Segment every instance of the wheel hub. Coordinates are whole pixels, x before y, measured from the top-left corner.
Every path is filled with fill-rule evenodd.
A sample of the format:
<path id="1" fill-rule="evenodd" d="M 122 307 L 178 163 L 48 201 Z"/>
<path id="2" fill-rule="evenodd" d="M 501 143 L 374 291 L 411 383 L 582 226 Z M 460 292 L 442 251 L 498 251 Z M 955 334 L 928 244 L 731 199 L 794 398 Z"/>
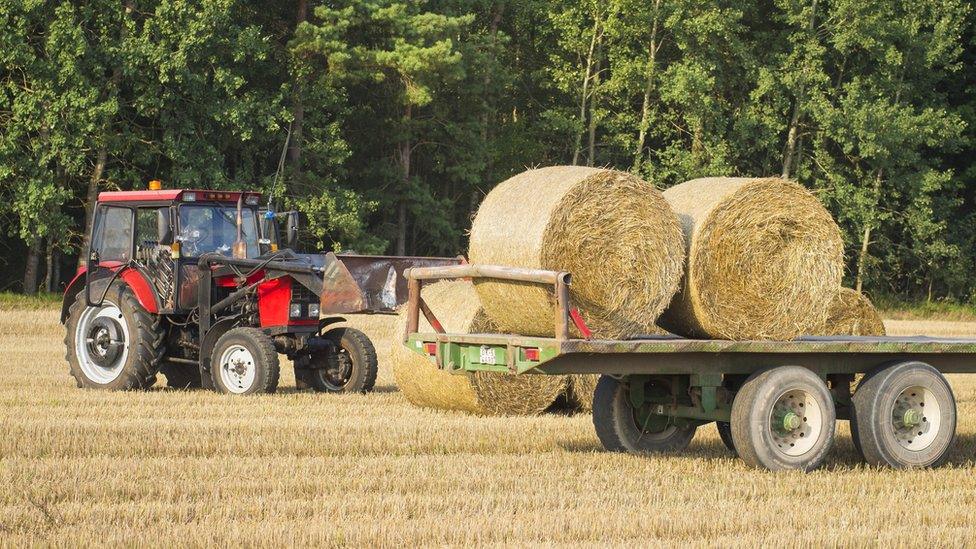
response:
<path id="1" fill-rule="evenodd" d="M 74 349 L 83 375 L 92 382 L 99 384 L 107 384 L 119 377 L 128 358 L 128 325 L 119 307 L 106 299 L 101 307 L 86 307 L 79 317 L 74 336 Z"/>
<path id="2" fill-rule="evenodd" d="M 905 388 L 895 400 L 892 412 L 892 427 L 896 439 L 901 446 L 910 450 L 917 451 L 927 448 L 934 440 L 939 430 L 941 411 L 937 400 L 934 395 L 929 389 L 919 386 Z"/>
<path id="3" fill-rule="evenodd" d="M 813 396 L 800 389 L 788 391 L 781 395 L 774 404 L 769 423 L 769 433 L 778 451 L 788 456 L 798 456 L 802 455 L 814 447 L 822 430 L 822 412 Z"/>
<path id="4" fill-rule="evenodd" d="M 232 393 L 243 393 L 250 389 L 255 380 L 256 372 L 253 356 L 250 351 L 241 345 L 230 345 L 221 355 L 219 367 L 220 371 L 221 381 L 228 391 Z"/>

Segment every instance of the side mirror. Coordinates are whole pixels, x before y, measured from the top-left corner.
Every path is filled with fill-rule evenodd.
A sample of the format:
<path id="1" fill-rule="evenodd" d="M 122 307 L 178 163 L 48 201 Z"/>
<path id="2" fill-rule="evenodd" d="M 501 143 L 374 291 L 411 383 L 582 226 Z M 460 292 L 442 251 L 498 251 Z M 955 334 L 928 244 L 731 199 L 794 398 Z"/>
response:
<path id="1" fill-rule="evenodd" d="M 293 211 L 287 213 L 286 238 L 285 247 L 289 249 L 295 250 L 298 244 L 299 220 L 299 215 L 297 211 Z"/>

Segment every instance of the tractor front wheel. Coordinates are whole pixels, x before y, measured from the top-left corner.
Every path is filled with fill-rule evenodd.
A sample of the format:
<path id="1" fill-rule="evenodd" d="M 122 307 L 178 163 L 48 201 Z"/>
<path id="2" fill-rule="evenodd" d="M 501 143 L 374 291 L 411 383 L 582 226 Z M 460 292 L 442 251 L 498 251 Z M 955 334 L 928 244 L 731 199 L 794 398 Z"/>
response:
<path id="1" fill-rule="evenodd" d="M 323 335 L 332 341 L 336 352 L 324 352 L 313 354 L 311 358 L 311 379 L 313 388 L 320 392 L 332 392 L 365 393 L 373 390 L 378 372 L 378 363 L 375 348 L 367 336 L 361 331 L 351 328 L 334 328 Z"/>
<path id="2" fill-rule="evenodd" d="M 211 374 L 214 387 L 220 392 L 230 394 L 274 393 L 277 388 L 280 372 L 278 354 L 270 337 L 258 328 L 240 327 L 229 330 L 219 338 L 214 348 L 211 361 Z"/>

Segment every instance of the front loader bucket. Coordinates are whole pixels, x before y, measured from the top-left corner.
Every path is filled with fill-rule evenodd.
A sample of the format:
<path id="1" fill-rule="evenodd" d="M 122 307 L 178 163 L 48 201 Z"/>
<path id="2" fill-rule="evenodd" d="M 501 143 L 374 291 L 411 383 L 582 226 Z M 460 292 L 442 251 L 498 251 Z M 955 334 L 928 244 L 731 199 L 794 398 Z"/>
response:
<path id="1" fill-rule="evenodd" d="M 395 256 L 372 256 L 348 254 L 330 254 L 308 256 L 312 263 L 323 268 L 323 288 L 321 296 L 321 313 L 326 314 L 374 313 L 392 313 L 407 300 L 407 282 L 403 276 L 404 269 L 415 267 L 457 265 L 464 262 L 464 258 L 442 258 Z"/>

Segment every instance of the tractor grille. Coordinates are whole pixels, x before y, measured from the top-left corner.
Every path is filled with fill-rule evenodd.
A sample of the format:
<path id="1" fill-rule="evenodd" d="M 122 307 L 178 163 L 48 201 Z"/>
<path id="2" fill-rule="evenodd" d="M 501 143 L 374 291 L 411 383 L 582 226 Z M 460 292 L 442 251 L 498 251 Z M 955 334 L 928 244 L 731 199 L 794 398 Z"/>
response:
<path id="1" fill-rule="evenodd" d="M 319 298 L 314 293 L 303 285 L 293 281 L 292 286 L 292 292 L 291 303 L 319 303 Z"/>

